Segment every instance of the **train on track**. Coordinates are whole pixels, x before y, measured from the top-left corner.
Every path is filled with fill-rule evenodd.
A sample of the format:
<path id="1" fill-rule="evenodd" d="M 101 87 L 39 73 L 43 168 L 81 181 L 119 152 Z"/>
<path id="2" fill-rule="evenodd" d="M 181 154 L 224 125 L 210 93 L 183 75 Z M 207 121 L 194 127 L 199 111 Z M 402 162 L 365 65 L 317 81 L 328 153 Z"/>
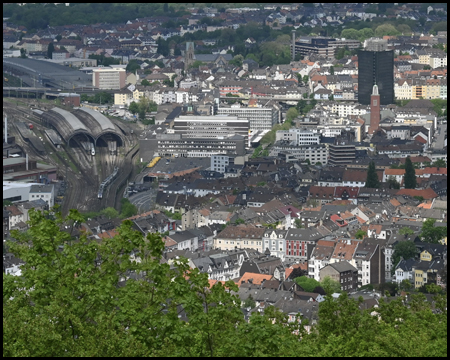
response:
<path id="1" fill-rule="evenodd" d="M 103 193 L 107 186 L 113 182 L 116 177 L 117 177 L 119 168 L 117 167 L 115 167 L 113 173 L 110 174 L 100 185 L 98 193 L 98 199 L 102 199 L 103 197 Z"/>

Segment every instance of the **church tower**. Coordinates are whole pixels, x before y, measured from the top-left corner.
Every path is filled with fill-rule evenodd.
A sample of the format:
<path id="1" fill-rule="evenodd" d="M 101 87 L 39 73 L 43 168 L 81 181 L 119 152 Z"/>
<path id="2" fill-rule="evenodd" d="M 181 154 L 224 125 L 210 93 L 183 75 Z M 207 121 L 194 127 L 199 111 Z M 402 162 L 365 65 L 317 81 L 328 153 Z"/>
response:
<path id="1" fill-rule="evenodd" d="M 185 61 L 185 71 L 187 71 L 189 67 L 193 64 L 194 60 L 194 43 L 192 42 L 186 42 Z"/>
<path id="2" fill-rule="evenodd" d="M 370 124 L 368 134 L 373 135 L 375 131 L 379 128 L 380 118 L 380 96 L 378 92 L 378 86 L 375 84 L 372 91 L 371 97 L 371 101 L 370 110 L 371 108 L 370 117 Z"/>

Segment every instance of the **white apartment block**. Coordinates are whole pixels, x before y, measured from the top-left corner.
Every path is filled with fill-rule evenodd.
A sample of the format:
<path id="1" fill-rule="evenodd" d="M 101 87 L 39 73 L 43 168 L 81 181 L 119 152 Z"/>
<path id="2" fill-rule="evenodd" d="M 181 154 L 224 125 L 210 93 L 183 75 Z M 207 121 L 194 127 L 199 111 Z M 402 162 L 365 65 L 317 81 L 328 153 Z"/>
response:
<path id="1" fill-rule="evenodd" d="M 431 56 L 429 62 L 429 64 L 433 69 L 441 67 L 446 67 L 447 65 L 447 56 Z"/>

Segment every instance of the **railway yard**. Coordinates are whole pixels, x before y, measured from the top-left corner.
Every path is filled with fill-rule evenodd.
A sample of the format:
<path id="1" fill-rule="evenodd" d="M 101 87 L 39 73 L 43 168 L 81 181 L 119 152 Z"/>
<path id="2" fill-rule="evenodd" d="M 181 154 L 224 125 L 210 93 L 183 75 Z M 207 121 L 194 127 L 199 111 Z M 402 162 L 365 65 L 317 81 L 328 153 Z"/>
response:
<path id="1" fill-rule="evenodd" d="M 4 98 L 3 107 L 3 117 L 8 116 L 8 132 L 10 136 L 14 136 L 16 142 L 30 158 L 44 164 L 52 165 L 57 168 L 56 203 L 60 203 L 63 214 L 67 214 L 70 209 L 77 209 L 82 212 L 98 211 L 107 207 L 118 207 L 128 180 L 135 175 L 136 170 L 134 165 L 138 150 L 136 131 L 131 131 L 131 125 L 122 123 L 113 125 L 122 131 L 124 140 L 120 147 L 106 136 L 104 141 L 98 141 L 95 149 L 88 147 L 80 141 L 80 137 L 74 136 L 70 141 L 70 146 L 63 138 L 58 145 L 58 136 L 52 127 L 45 123 L 35 110 L 45 112 L 55 108 L 55 104 L 23 99 L 19 101 Z M 117 175 L 103 190 L 103 195 L 100 200 L 98 195 L 100 184 L 118 167 Z M 32 124 L 32 131 L 28 128 Z"/>

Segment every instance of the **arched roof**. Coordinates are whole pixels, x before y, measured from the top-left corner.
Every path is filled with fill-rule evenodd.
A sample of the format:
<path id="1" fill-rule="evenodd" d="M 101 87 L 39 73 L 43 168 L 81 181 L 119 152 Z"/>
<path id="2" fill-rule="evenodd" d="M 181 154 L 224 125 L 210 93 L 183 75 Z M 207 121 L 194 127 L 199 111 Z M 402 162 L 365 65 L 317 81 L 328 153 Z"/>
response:
<path id="1" fill-rule="evenodd" d="M 85 134 L 90 136 L 94 140 L 95 144 L 99 138 L 104 135 L 111 134 L 117 136 L 123 144 L 124 140 L 120 129 L 115 125 L 106 117 L 97 111 L 87 108 L 79 108 L 71 112 L 56 107 L 42 114 L 43 118 L 49 122 L 60 134 L 66 142 L 69 142 L 72 137 L 78 134 Z"/>

